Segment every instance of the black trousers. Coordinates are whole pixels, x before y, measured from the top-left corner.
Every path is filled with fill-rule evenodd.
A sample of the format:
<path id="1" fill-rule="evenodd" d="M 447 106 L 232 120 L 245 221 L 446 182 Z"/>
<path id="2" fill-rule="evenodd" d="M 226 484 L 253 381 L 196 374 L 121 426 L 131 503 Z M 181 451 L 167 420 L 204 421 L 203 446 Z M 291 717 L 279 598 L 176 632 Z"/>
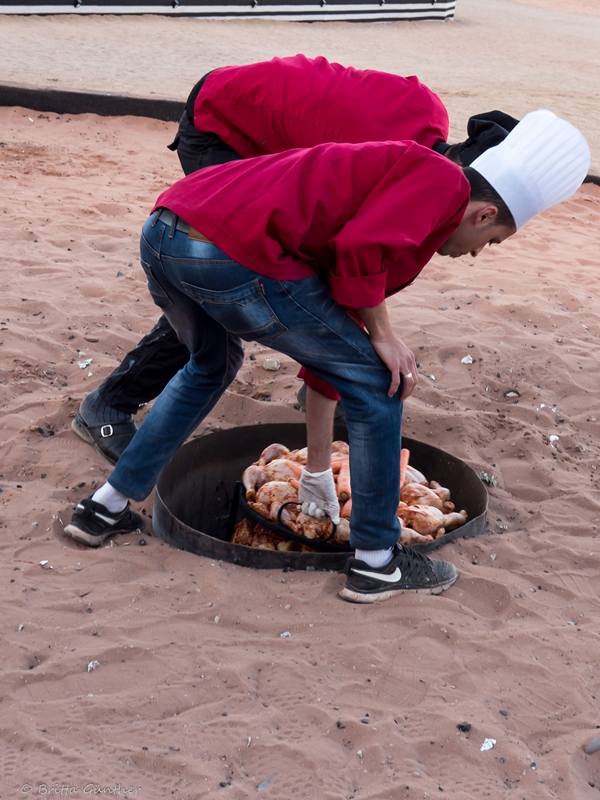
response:
<path id="1" fill-rule="evenodd" d="M 163 314 L 152 330 L 125 357 L 122 362 L 105 380 L 98 389 L 101 399 L 113 407 L 125 413 L 135 414 L 141 405 L 156 398 L 175 374 L 188 362 L 190 355 L 186 347 L 180 343 L 174 330 Z M 193 103 L 203 82 L 204 77 L 193 90 L 181 120 L 175 141 L 169 147 L 177 152 L 183 170 L 186 175 L 206 167 L 242 158 L 215 134 L 197 131 L 193 125 Z"/>

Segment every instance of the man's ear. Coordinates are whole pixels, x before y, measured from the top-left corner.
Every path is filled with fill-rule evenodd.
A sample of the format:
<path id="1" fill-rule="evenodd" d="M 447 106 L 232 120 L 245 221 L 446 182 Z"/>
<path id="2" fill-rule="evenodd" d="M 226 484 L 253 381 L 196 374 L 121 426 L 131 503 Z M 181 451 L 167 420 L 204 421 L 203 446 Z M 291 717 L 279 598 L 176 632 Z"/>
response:
<path id="1" fill-rule="evenodd" d="M 498 207 L 492 203 L 482 203 L 480 207 L 476 209 L 475 222 L 476 225 L 483 225 L 487 226 L 496 222 L 498 215 Z"/>

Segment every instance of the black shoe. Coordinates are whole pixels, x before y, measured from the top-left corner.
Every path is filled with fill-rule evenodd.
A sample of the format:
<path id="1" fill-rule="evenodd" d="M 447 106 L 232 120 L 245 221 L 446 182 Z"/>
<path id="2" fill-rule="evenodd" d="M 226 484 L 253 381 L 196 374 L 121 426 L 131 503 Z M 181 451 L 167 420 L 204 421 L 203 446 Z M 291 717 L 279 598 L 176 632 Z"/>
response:
<path id="1" fill-rule="evenodd" d="M 79 412 L 72 422 L 71 427 L 78 436 L 89 444 L 112 465 L 116 464 L 120 456 L 132 440 L 137 430 L 136 425 L 131 418 L 127 421 L 107 424 L 88 425 Z"/>
<path id="2" fill-rule="evenodd" d="M 76 540 L 93 547 L 98 547 L 110 536 L 117 533 L 123 533 L 135 531 L 141 529 L 143 525 L 143 519 L 138 513 L 131 511 L 129 502 L 124 510 L 118 514 L 111 513 L 103 504 L 93 501 L 91 497 L 79 502 L 74 513 L 70 524 L 64 527 L 64 532 Z"/>
<path id="3" fill-rule="evenodd" d="M 395 547 L 392 559 L 387 565 L 381 568 L 372 568 L 363 561 L 353 558 L 348 559 L 344 570 L 347 576 L 346 584 L 339 594 L 344 599 L 358 603 L 371 603 L 391 598 L 395 594 L 410 592 L 430 594 L 438 594 L 452 585 L 458 577 L 458 571 L 454 565 L 448 562 L 430 559 L 408 547 Z"/>

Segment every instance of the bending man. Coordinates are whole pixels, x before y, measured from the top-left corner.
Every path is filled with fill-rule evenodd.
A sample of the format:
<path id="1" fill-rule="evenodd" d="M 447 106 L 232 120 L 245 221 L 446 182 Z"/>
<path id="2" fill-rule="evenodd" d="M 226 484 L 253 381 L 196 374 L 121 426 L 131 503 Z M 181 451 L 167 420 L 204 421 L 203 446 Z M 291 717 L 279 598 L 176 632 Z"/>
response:
<path id="1" fill-rule="evenodd" d="M 220 68 L 203 77 L 190 93 L 174 145 L 186 175 L 212 165 L 326 143 L 413 140 L 466 166 L 488 147 L 500 142 L 518 121 L 500 112 L 479 115 L 469 121 L 467 142 L 448 146 L 448 114 L 440 98 L 413 76 L 406 77 L 370 70 L 359 70 L 329 62 L 323 57 L 312 59 L 299 55 L 249 65 Z M 137 429 L 131 417 L 142 405 L 154 399 L 191 356 L 164 315 L 155 326 L 125 358 L 119 367 L 93 392 L 85 398 L 72 425 L 75 432 L 114 465 Z M 320 441 L 322 432 L 330 428 L 336 406 L 324 399 L 338 400 L 338 392 L 312 372 L 301 371 L 309 387 L 306 410 L 321 424 L 311 430 Z M 328 451 L 325 441 L 320 452 L 310 447 L 318 465 Z"/>
<path id="2" fill-rule="evenodd" d="M 412 142 L 329 144 L 227 164 L 188 176 L 161 195 L 142 232 L 141 257 L 151 293 L 192 356 L 163 391 L 105 485 L 79 504 L 65 533 L 95 547 L 113 533 L 137 529 L 143 520 L 130 510 L 128 498 L 141 501 L 150 493 L 162 468 L 212 408 L 234 378 L 244 357 L 240 339 L 259 342 L 282 351 L 334 386 L 343 399 L 349 435 L 353 500 L 350 543 L 357 551 L 346 565 L 347 581 L 340 595 L 354 602 L 375 602 L 405 591 L 440 593 L 457 579 L 457 568 L 399 546 L 400 524 L 398 519 L 401 398 L 411 353 L 391 329 L 384 299 L 414 279 L 436 251 L 445 256 L 477 255 L 486 244 L 502 242 L 537 213 L 570 196 L 581 185 L 589 166 L 589 148 L 579 131 L 547 110 L 528 114 L 504 140 L 463 169 L 432 151 Z M 354 308 L 366 327 L 357 325 L 344 308 Z M 329 287 L 317 276 L 328 274 Z"/>

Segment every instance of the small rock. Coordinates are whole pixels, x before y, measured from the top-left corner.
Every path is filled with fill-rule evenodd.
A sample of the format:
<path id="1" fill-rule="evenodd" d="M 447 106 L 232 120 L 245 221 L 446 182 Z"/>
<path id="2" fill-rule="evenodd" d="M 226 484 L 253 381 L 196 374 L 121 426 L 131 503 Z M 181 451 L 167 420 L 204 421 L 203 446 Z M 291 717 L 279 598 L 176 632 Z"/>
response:
<path id="1" fill-rule="evenodd" d="M 139 539 L 137 543 L 140 546 L 146 546 L 147 544 L 146 540 L 142 538 L 143 539 Z"/>
<path id="2" fill-rule="evenodd" d="M 263 368 L 268 371 L 278 371 L 281 367 L 281 362 L 276 358 L 266 358 L 263 364 Z"/>
<path id="3" fill-rule="evenodd" d="M 291 638 L 291 634 L 289 631 L 285 631 L 280 634 L 280 638 Z"/>
<path id="4" fill-rule="evenodd" d="M 257 790 L 258 791 L 264 791 L 268 789 L 272 780 L 275 776 L 278 773 L 273 773 L 264 781 L 258 785 Z"/>
<path id="5" fill-rule="evenodd" d="M 357 755 L 361 760 L 363 757 L 363 751 L 361 750 L 357 750 Z"/>
<path id="6" fill-rule="evenodd" d="M 97 669 L 100 665 L 99 661 L 95 660 L 88 662 L 87 669 L 88 673 Z"/>
<path id="7" fill-rule="evenodd" d="M 471 724 L 466 721 L 461 723 L 457 724 L 457 729 L 462 732 L 467 733 L 471 730 Z"/>
<path id="8" fill-rule="evenodd" d="M 496 740 L 494 739 L 489 738 L 485 738 L 480 748 L 480 751 L 487 751 L 493 749 L 496 743 Z"/>
<path id="9" fill-rule="evenodd" d="M 493 487 L 497 486 L 497 480 L 494 475 L 491 475 L 484 471 L 480 473 L 481 480 L 485 483 Z"/>
<path id="10" fill-rule="evenodd" d="M 84 339 L 89 342 L 94 343 L 99 342 L 99 337 L 92 334 L 84 334 Z"/>
<path id="11" fill-rule="evenodd" d="M 502 709 L 498 712 L 505 717 L 508 717 L 508 711 Z"/>
<path id="12" fill-rule="evenodd" d="M 464 364 L 471 364 L 475 361 L 474 360 L 471 355 L 467 355 L 461 359 L 461 363 Z"/>
<path id="13" fill-rule="evenodd" d="M 591 754 L 596 752 L 600 750 L 600 737 L 596 737 L 587 744 L 584 749 L 587 754 Z"/>
<path id="14" fill-rule="evenodd" d="M 19 624 L 18 628 L 18 632 L 22 631 L 24 629 L 24 625 L 23 624 Z"/>

